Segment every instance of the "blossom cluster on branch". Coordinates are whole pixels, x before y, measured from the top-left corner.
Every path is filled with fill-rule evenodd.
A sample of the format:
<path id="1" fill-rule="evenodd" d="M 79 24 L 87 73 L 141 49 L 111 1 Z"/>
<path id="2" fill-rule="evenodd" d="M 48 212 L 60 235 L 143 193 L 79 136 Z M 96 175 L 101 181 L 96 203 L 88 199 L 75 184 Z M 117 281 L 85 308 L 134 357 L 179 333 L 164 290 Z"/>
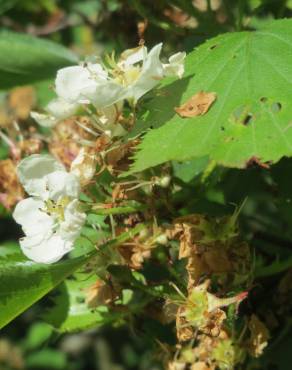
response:
<path id="1" fill-rule="evenodd" d="M 162 360 L 167 370 L 199 370 L 232 369 L 239 364 L 243 364 L 248 354 L 257 357 L 261 355 L 269 339 L 269 332 L 264 323 L 254 314 L 248 318 L 241 328 L 243 334 L 235 335 L 230 321 L 235 320 L 240 305 L 247 297 L 251 280 L 252 260 L 249 245 L 240 239 L 237 223 L 238 211 L 229 217 L 212 218 L 199 214 L 180 215 L 175 208 L 174 194 L 181 189 L 181 183 L 175 181 L 169 164 L 123 178 L 129 167 L 133 153 L 142 135 L 128 135 L 136 123 L 136 117 L 143 106 L 143 96 L 158 85 L 164 77 L 183 78 L 185 53 L 181 52 L 172 55 L 166 64 L 160 61 L 161 43 L 148 50 L 144 45 L 123 52 L 117 61 L 113 53 L 101 62 L 91 61 L 58 70 L 55 82 L 56 98 L 49 103 L 43 112 L 32 111 L 31 116 L 35 122 L 49 130 L 49 134 L 31 153 L 19 150 L 16 144 L 11 144 L 14 161 L 18 163 L 12 183 L 20 184 L 29 196 L 23 200 L 23 191 L 19 193 L 13 215 L 16 222 L 21 225 L 25 236 L 20 239 L 20 247 L 25 256 L 37 263 L 50 264 L 58 262 L 68 253 L 76 251 L 76 241 L 83 236 L 90 244 L 91 259 L 84 269 L 97 278 L 85 293 L 84 302 L 93 314 L 102 306 L 120 322 L 147 316 L 165 325 L 172 325 L 176 346 L 166 347 Z M 173 111 L 183 117 L 191 117 L 206 114 L 216 99 L 216 93 L 197 92 L 190 100 Z M 103 235 L 94 242 L 85 232 L 86 227 Z M 153 277 L 147 271 L 147 264 L 152 262 Z M 91 216 L 99 216 L 98 221 L 90 222 Z M 105 323 L 113 320 L 105 316 Z M 41 148 L 47 149 L 47 153 L 41 153 Z"/>

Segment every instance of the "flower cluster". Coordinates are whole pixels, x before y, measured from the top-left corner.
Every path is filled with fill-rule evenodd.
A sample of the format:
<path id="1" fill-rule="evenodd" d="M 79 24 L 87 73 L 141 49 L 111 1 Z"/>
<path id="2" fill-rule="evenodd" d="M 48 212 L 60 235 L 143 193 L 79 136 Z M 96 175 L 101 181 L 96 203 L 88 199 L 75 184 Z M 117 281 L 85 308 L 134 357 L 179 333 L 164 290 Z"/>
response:
<path id="1" fill-rule="evenodd" d="M 65 119 L 77 116 L 88 117 L 88 125 L 75 121 L 83 128 L 94 136 L 105 135 L 108 141 L 123 135 L 127 132 L 118 120 L 127 101 L 127 107 L 134 108 L 138 100 L 145 94 L 159 84 L 160 80 L 167 76 L 175 76 L 181 78 L 184 72 L 184 64 L 185 52 L 179 52 L 169 58 L 169 62 L 165 64 L 161 62 L 160 55 L 163 44 L 158 44 L 148 51 L 144 45 L 123 52 L 117 62 L 113 56 L 107 58 L 104 63 L 85 62 L 80 65 L 64 68 L 58 71 L 55 82 L 55 89 L 57 97 L 48 104 L 45 113 L 31 112 L 32 118 L 42 126 L 53 128 L 60 122 L 66 123 Z M 85 222 L 86 214 L 81 211 L 79 197 L 81 187 L 85 187 L 91 180 L 95 174 L 96 166 L 96 155 L 94 151 L 95 145 L 80 147 L 79 154 L 71 164 L 71 169 L 68 173 L 64 166 L 49 155 L 34 154 L 22 160 L 17 167 L 17 175 L 25 190 L 31 197 L 20 201 L 16 206 L 13 216 L 17 223 L 21 224 L 25 235 L 20 241 L 21 250 L 31 260 L 42 263 L 53 263 L 61 259 L 64 255 L 72 250 L 76 239 L 80 235 L 81 229 Z"/>
<path id="2" fill-rule="evenodd" d="M 118 113 L 122 109 L 124 100 L 128 101 L 131 105 L 135 105 L 140 98 L 146 93 L 158 85 L 161 79 L 167 76 L 176 76 L 181 78 L 184 72 L 184 59 L 186 54 L 182 52 L 177 53 L 169 58 L 169 63 L 165 64 L 160 61 L 160 54 L 162 47 L 161 43 L 152 48 L 148 53 L 146 46 L 140 46 L 136 48 L 127 50 L 122 53 L 118 61 L 115 61 L 114 57 L 107 57 L 107 65 L 99 63 L 86 62 L 81 65 L 64 68 L 58 71 L 55 83 L 55 89 L 57 97 L 48 104 L 45 114 L 34 112 L 31 113 L 32 117 L 42 126 L 50 127 L 54 126 L 57 122 L 73 115 L 87 108 L 93 106 L 96 111 L 95 124 L 110 136 L 121 136 L 125 132 L 117 122 Z"/>

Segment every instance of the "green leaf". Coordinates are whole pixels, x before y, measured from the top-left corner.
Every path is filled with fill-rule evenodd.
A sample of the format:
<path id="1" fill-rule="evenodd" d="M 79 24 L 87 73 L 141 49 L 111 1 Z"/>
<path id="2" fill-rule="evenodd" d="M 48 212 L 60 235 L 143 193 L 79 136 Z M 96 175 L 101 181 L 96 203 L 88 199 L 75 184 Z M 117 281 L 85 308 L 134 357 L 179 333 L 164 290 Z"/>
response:
<path id="1" fill-rule="evenodd" d="M 174 161 L 173 164 L 173 170 L 174 176 L 180 179 L 185 182 L 189 182 L 195 177 L 202 173 L 207 167 L 209 161 L 208 157 L 201 157 L 203 158 L 198 158 L 187 161 L 182 162 L 178 162 Z"/>
<path id="2" fill-rule="evenodd" d="M 66 365 L 66 354 L 56 350 L 48 348 L 46 348 L 39 351 L 29 354 L 26 359 L 26 364 L 27 368 L 34 369 L 48 369 L 48 363 L 51 370 L 62 370 L 67 368 Z"/>
<path id="3" fill-rule="evenodd" d="M 96 275 L 89 278 L 80 274 L 76 279 L 67 279 L 63 285 L 56 292 L 56 296 L 54 299 L 54 306 L 43 315 L 44 320 L 55 327 L 60 332 L 69 332 L 83 330 L 102 324 L 104 321 L 102 313 L 94 309 L 90 309 L 85 301 L 88 290 L 96 281 Z"/>
<path id="4" fill-rule="evenodd" d="M 53 329 L 51 326 L 46 323 L 40 322 L 36 322 L 30 327 L 25 341 L 24 344 L 26 350 L 32 350 L 36 349 L 40 347 L 48 341 L 52 334 Z"/>
<path id="5" fill-rule="evenodd" d="M 146 109 L 137 125 L 137 129 L 143 130 L 152 126 L 153 130 L 146 134 L 134 157 L 135 161 L 129 173 L 141 171 L 170 160 L 187 160 L 206 156 L 223 166 L 244 168 L 250 160 L 255 160 L 277 162 L 282 156 L 292 156 L 292 137 L 291 114 L 292 86 L 292 20 L 285 19 L 271 22 L 269 26 L 254 32 L 242 32 L 225 34 L 210 40 L 188 55 L 186 62 L 186 70 L 185 77 L 179 81 L 167 80 L 159 91 L 157 96 L 146 105 Z M 200 91 L 213 92 L 217 93 L 217 99 L 205 115 L 189 118 L 180 118 L 173 109 L 179 106 Z"/>
<path id="6" fill-rule="evenodd" d="M 40 39 L 27 35 L 16 33 L 10 31 L 2 30 L 0 33 L 0 52 L 1 56 L 0 63 L 0 89 L 6 89 L 14 86 L 52 78 L 58 69 L 75 63 L 79 60 L 72 52 L 62 46 L 51 41 Z"/>
<path id="7" fill-rule="evenodd" d="M 23 258 L 20 254 L 12 254 L 7 257 L 0 257 L 0 264 L 0 329 L 20 314 L 45 295 L 60 283 L 68 276 L 75 272 L 79 268 L 89 260 L 89 255 L 49 265 L 34 263 Z"/>

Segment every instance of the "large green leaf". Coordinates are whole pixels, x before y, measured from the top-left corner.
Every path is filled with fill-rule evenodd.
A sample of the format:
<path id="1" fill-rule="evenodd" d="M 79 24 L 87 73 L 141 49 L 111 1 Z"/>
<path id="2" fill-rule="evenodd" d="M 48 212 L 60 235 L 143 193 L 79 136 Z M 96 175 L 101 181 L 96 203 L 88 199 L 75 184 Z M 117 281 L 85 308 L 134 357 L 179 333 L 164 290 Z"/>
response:
<path id="1" fill-rule="evenodd" d="M 170 160 L 186 160 L 192 158 L 207 156 L 212 160 L 225 166 L 244 168 L 249 160 L 277 162 L 282 156 L 292 156 L 292 127 L 291 123 L 292 79 L 292 20 L 272 21 L 267 27 L 257 31 L 225 34 L 210 40 L 188 55 L 186 62 L 186 72 L 184 78 L 178 81 L 169 80 L 165 82 L 155 98 L 146 103 L 145 111 L 137 125 L 134 133 L 150 128 L 154 128 L 146 134 L 135 155 L 135 161 L 130 172 L 137 172 Z M 217 100 L 205 115 L 189 118 L 180 118 L 173 109 L 179 106 L 200 91 L 213 92 L 217 93 Z"/>
<path id="2" fill-rule="evenodd" d="M 45 295 L 61 282 L 69 275 L 76 271 L 80 267 L 89 259 L 88 255 L 84 257 L 80 257 L 50 265 L 38 264 L 25 259 L 12 248 L 13 252 L 9 253 L 9 247 L 0 247 L 0 328 L 4 327 L 8 323 L 17 316 Z"/>
<path id="3" fill-rule="evenodd" d="M 50 41 L 37 38 L 28 35 L 15 33 L 10 31 L 2 30 L 0 34 L 0 89 L 5 89 L 17 85 L 29 83 L 54 77 L 57 69 L 73 64 L 77 62 L 77 57 L 67 49 L 60 45 Z"/>

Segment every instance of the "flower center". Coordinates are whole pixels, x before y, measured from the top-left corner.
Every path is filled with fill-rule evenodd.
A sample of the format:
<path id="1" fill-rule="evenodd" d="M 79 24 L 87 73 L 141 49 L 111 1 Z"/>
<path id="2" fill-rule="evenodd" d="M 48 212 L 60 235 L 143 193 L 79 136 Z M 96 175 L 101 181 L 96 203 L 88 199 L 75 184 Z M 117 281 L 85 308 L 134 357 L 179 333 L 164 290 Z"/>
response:
<path id="1" fill-rule="evenodd" d="M 127 86 L 135 82 L 138 78 L 141 72 L 141 68 L 138 66 L 132 66 L 126 69 L 122 69 L 118 68 L 114 70 L 112 70 L 112 74 L 116 82 L 124 86 Z"/>
<path id="2" fill-rule="evenodd" d="M 45 206 L 44 211 L 50 216 L 51 216 L 56 219 L 59 223 L 64 221 L 65 217 L 64 212 L 65 212 L 65 208 L 70 202 L 70 198 L 66 196 L 62 197 L 56 201 L 50 200 L 50 199 L 45 202 Z"/>

